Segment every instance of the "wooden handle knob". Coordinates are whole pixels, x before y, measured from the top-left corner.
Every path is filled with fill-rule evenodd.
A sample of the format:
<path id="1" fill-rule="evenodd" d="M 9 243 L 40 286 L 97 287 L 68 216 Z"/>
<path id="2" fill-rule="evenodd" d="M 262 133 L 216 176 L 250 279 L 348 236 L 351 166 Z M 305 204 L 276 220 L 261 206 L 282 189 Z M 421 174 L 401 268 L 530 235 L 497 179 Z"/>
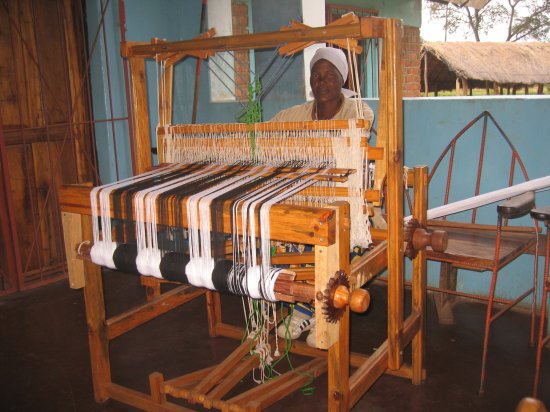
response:
<path id="1" fill-rule="evenodd" d="M 443 252 L 447 249 L 448 243 L 448 233 L 444 231 L 440 230 L 435 230 L 432 232 L 431 239 L 431 246 L 433 250 L 439 252 Z"/>
<path id="2" fill-rule="evenodd" d="M 333 306 L 338 309 L 344 308 L 345 306 L 349 304 L 350 295 L 349 290 L 346 286 L 342 285 L 338 285 L 334 292 L 333 299 Z"/>
<path id="3" fill-rule="evenodd" d="M 439 252 L 443 252 L 446 250 L 448 242 L 448 235 L 446 231 L 437 230 L 430 232 L 422 228 L 417 228 L 414 232 L 412 241 L 414 249 L 418 251 L 423 249 L 427 246 L 431 246 L 433 250 Z"/>
<path id="4" fill-rule="evenodd" d="M 351 295 L 350 304 L 350 308 L 353 312 L 358 313 L 362 313 L 366 311 L 370 305 L 370 294 L 367 290 L 359 288 L 353 291 Z"/>
<path id="5" fill-rule="evenodd" d="M 351 310 L 356 313 L 361 313 L 365 312 L 368 308 L 370 304 L 370 294 L 367 290 L 359 288 L 350 293 L 348 288 L 343 285 L 339 285 L 334 291 L 332 302 L 334 307 L 338 309 L 342 309 L 347 305 L 349 305 Z"/>

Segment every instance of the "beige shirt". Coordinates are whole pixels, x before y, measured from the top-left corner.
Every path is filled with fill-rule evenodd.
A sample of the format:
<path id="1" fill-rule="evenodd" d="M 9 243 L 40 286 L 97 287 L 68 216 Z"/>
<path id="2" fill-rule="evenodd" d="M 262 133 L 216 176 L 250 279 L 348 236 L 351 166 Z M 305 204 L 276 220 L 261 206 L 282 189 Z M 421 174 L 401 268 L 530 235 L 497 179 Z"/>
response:
<path id="1" fill-rule="evenodd" d="M 269 121 L 279 122 L 288 121 L 308 121 L 315 120 L 313 117 L 314 100 L 303 104 L 294 106 L 283 110 L 278 113 Z M 339 110 L 332 119 L 337 120 L 344 120 L 358 118 L 355 101 L 349 98 L 344 97 L 343 103 Z M 363 105 L 364 118 L 372 123 L 374 119 L 374 114 L 372 110 L 366 102 L 361 101 L 362 107 Z"/>

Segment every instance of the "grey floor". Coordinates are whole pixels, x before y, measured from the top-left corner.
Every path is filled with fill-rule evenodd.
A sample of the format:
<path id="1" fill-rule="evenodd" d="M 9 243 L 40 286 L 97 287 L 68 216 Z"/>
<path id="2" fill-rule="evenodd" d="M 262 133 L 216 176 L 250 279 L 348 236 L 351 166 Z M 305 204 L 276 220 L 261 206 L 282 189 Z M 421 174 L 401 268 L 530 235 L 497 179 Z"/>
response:
<path id="1" fill-rule="evenodd" d="M 357 411 L 512 411 L 522 398 L 531 394 L 536 351 L 528 345 L 529 324 L 528 315 L 510 311 L 496 323 L 491 338 L 485 397 L 477 396 L 485 306 L 476 302 L 460 303 L 455 308 L 456 325 L 442 326 L 438 324 L 433 303 L 428 299 L 427 318 L 426 382 L 416 387 L 406 380 L 384 375 L 352 410 Z M 111 401 L 97 405 L 93 399 L 82 291 L 71 290 L 66 282 L 60 282 L 34 290 L 0 298 L 0 411 L 134 411 L 130 407 Z M 162 372 L 167 379 L 219 362 L 236 347 L 237 342 L 224 338 L 209 339 L 207 334 L 204 298 L 200 298 L 114 340 L 111 344 L 112 381 L 146 392 L 148 385 L 147 375 L 154 371 Z M 386 328 L 385 285 L 377 284 L 371 287 L 372 305 L 366 315 L 352 315 L 352 350 L 369 354 L 383 341 Z M 115 314 L 143 298 L 143 290 L 135 276 L 108 272 L 104 277 L 108 314 Z M 326 379 L 322 377 L 313 382 L 314 395 L 306 395 L 300 391 L 272 406 L 268 411 L 326 411 Z M 546 349 L 543 358 L 540 397 L 548 407 L 550 403 L 550 349 Z M 224 321 L 239 322 L 241 318 L 239 298 L 223 297 Z M 299 365 L 304 359 L 292 358 L 293 366 Z"/>

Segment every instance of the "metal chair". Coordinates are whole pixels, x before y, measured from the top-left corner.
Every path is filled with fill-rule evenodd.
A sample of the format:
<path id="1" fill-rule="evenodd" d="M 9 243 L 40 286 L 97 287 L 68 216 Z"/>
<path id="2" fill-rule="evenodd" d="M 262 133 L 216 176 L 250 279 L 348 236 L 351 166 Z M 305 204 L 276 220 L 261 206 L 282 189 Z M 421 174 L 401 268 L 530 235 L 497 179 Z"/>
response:
<path id="1" fill-rule="evenodd" d="M 539 331 L 537 345 L 536 365 L 533 392 L 533 397 L 537 397 L 540 374 L 540 368 L 542 349 L 546 343 L 550 340 L 550 335 L 545 335 L 546 317 L 546 309 L 548 294 L 550 290 L 549 268 L 550 262 L 550 243 L 549 239 L 550 225 L 550 205 L 543 208 L 538 208 L 531 211 L 531 217 L 543 223 L 546 227 L 545 267 L 544 268 L 543 289 Z"/>
<path id="2" fill-rule="evenodd" d="M 499 271 L 522 254 L 532 251 L 536 247 L 537 239 L 537 227 L 521 227 L 503 226 L 503 220 L 519 218 L 528 214 L 535 205 L 535 192 L 527 192 L 497 205 L 497 226 L 445 222 L 431 223 L 428 227 L 443 229 L 448 233 L 448 245 L 445 252 L 428 251 L 428 259 L 439 261 L 446 265 L 447 269 L 454 272 L 456 277 L 456 269 L 464 269 L 482 272 L 491 271 L 491 282 L 486 313 L 481 372 L 479 394 L 483 394 L 485 390 L 486 365 L 489 345 L 490 330 L 492 323 L 508 310 L 530 295 L 532 296 L 531 307 L 531 330 L 530 343 L 534 346 L 536 309 L 537 265 L 535 260 L 532 286 L 510 302 L 495 298 L 495 293 Z M 505 305 L 493 314 L 494 303 L 501 303 Z M 458 292 L 457 294 L 483 299 L 483 297 L 470 295 Z"/>

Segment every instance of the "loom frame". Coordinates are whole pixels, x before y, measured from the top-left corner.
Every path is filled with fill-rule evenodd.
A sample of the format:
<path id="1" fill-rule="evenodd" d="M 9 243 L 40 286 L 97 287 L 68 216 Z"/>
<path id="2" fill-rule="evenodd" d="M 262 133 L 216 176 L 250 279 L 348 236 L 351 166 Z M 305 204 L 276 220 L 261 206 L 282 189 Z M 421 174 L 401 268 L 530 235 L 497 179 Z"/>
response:
<path id="1" fill-rule="evenodd" d="M 152 166 L 147 99 L 145 60 L 163 53 L 173 56 L 207 56 L 214 51 L 272 47 L 282 43 L 293 44 L 295 50 L 315 42 L 327 42 L 348 37 L 354 39 L 373 37 L 381 38 L 384 44 L 380 76 L 380 101 L 377 145 L 384 153 L 383 167 L 377 168 L 378 188 L 386 181 L 386 200 L 388 230 L 375 233 L 379 244 L 351 266 L 348 258 L 349 232 L 349 209 L 347 204 L 337 204 L 330 208 L 317 208 L 318 215 L 308 221 L 296 217 L 295 225 L 301 227 L 320 222 L 320 216 L 335 223 L 328 229 L 328 243 L 315 242 L 315 287 L 319 291 L 338 269 L 350 274 L 352 287 L 359 287 L 388 267 L 388 337 L 371 357 L 349 352 L 349 307 L 338 324 L 319 326 L 329 350 L 310 348 L 296 341 L 293 352 L 315 358 L 310 370 L 328 371 L 328 411 L 349 411 L 382 374 L 387 373 L 411 379 L 414 385 L 425 379 L 424 361 L 424 321 L 426 282 L 426 254 L 421 249 L 413 261 L 412 290 L 412 313 L 404 319 L 404 273 L 403 180 L 403 117 L 400 54 L 403 25 L 400 20 L 366 17 L 348 23 L 316 28 L 304 27 L 277 32 L 210 38 L 206 35 L 188 41 L 139 43 L 126 42 L 121 45 L 122 55 L 130 60 L 137 173 L 144 172 Z M 160 295 L 160 283 L 152 279 L 144 279 L 148 300 L 141 306 L 106 320 L 101 268 L 90 262 L 80 260 L 74 248 L 75 240 L 91 239 L 90 210 L 84 195 L 90 188 L 65 188 L 60 195 L 63 220 L 75 229 L 66 235 L 67 255 L 72 274 L 83 278 L 94 393 L 97 402 L 103 402 L 111 398 L 144 410 L 159 411 L 190 410 L 166 400 L 168 384 L 157 372 L 150 376 L 151 394 L 145 394 L 112 382 L 109 355 L 109 341 L 161 314 L 206 293 L 210 337 L 223 336 L 241 339 L 242 331 L 221 321 L 220 297 L 218 293 L 184 285 Z M 426 222 L 427 198 L 427 167 L 418 167 L 412 174 L 414 185 L 414 216 L 421 224 Z M 215 398 L 210 405 L 226 410 L 261 410 L 285 394 L 272 388 L 267 390 L 264 403 L 230 403 Z M 173 71 L 167 67 L 168 93 L 160 99 L 166 99 L 168 112 L 158 117 L 170 119 Z M 404 365 L 402 351 L 412 341 L 412 365 Z M 187 398 L 194 402 L 208 394 L 195 392 Z M 290 242 L 304 242 L 295 236 L 286 234 L 284 239 Z M 297 213 L 292 206 L 279 206 L 286 213 Z M 350 365 L 358 369 L 351 376 L 348 369 L 340 365 Z M 203 382 L 198 385 L 211 386 L 213 382 Z M 224 369 L 219 365 L 217 380 Z"/>

